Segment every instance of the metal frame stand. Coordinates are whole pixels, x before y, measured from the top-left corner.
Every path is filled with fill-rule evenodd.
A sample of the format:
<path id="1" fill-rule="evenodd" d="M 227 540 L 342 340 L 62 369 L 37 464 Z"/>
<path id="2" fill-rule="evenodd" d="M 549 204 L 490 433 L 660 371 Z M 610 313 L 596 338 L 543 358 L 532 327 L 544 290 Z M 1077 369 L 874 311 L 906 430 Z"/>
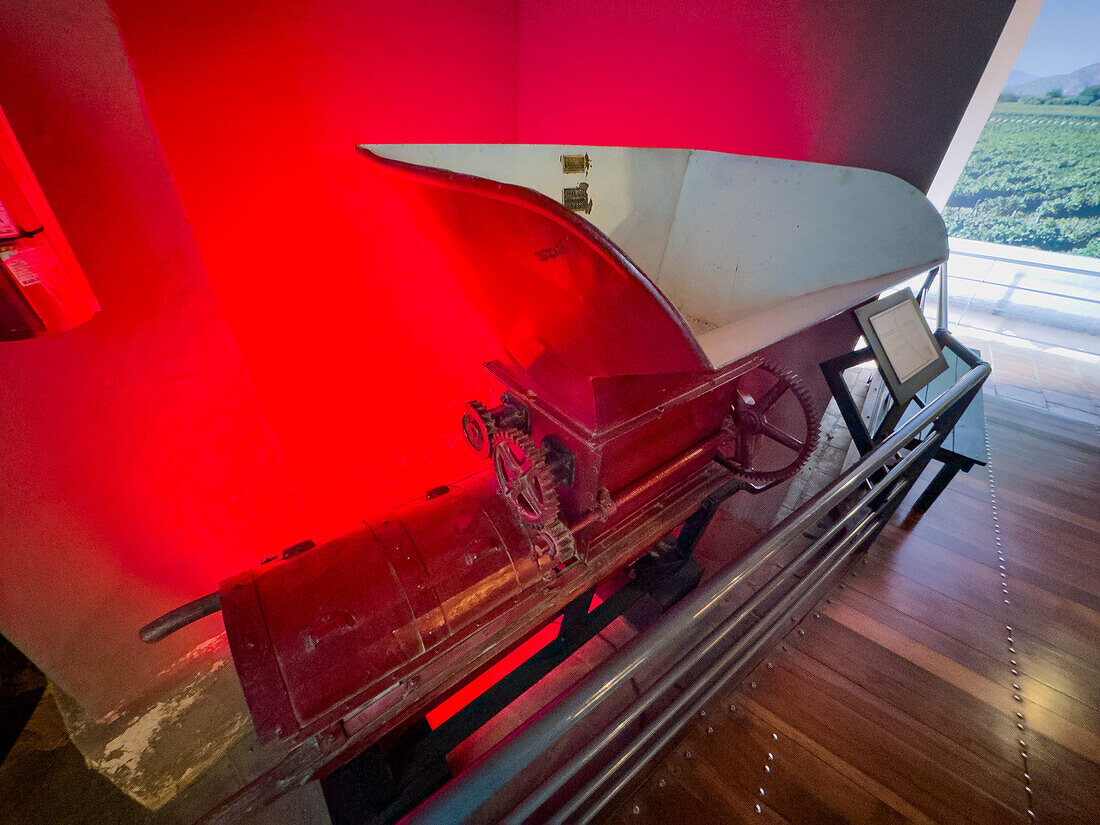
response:
<path id="1" fill-rule="evenodd" d="M 926 403 L 916 396 L 903 406 L 892 401 L 876 426 L 873 434 L 861 414 L 843 376 L 844 371 L 851 367 L 877 360 L 869 348 L 863 348 L 822 363 L 820 367 L 845 423 L 861 456 L 865 456 L 870 452 L 896 429 L 911 403 L 923 408 Z M 933 457 L 944 465 L 914 503 L 913 510 L 918 514 L 926 512 L 939 495 L 959 471 L 967 472 L 975 466 L 984 462 L 962 453 L 940 446 Z M 975 353 L 957 341 L 942 329 L 934 333 L 941 346 L 949 350 L 969 369 L 982 362 Z M 915 446 L 916 440 L 907 446 Z"/>

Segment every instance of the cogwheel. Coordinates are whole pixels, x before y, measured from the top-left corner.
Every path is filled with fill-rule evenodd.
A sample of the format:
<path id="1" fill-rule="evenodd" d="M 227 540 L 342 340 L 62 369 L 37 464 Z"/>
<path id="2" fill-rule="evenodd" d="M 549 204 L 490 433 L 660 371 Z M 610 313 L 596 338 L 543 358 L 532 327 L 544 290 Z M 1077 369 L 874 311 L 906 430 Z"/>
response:
<path id="1" fill-rule="evenodd" d="M 492 455 L 494 439 L 497 429 L 492 416 L 488 409 L 481 403 L 475 400 L 466 403 L 461 420 L 463 435 L 468 445 L 479 455 L 483 458 L 490 458 Z"/>
<path id="2" fill-rule="evenodd" d="M 576 555 L 576 547 L 574 539 L 567 526 L 558 519 L 553 519 L 538 529 L 532 541 L 536 558 L 540 560 L 545 559 L 552 565 L 560 564 L 568 561 Z"/>
<path id="3" fill-rule="evenodd" d="M 734 466 L 741 477 L 755 482 L 775 482 L 791 477 L 806 463 L 817 446 L 820 434 L 819 416 L 806 386 L 796 374 L 764 361 L 757 369 L 740 379 L 733 408 L 724 426 L 732 437 L 732 444 L 720 449 L 719 454 L 725 461 Z M 788 394 L 793 398 L 804 419 L 802 427 L 776 424 L 779 412 L 775 405 Z M 791 405 L 785 401 L 789 415 Z M 752 384 L 759 384 L 759 389 L 752 388 Z M 804 428 L 804 435 L 797 434 Z"/>
<path id="4" fill-rule="evenodd" d="M 524 522 L 535 525 L 544 525 L 558 517 L 559 504 L 554 475 L 546 460 L 545 449 L 536 446 L 527 435 L 515 429 L 505 429 L 496 433 L 492 454 L 495 473 L 501 494 L 511 502 L 517 513 Z"/>

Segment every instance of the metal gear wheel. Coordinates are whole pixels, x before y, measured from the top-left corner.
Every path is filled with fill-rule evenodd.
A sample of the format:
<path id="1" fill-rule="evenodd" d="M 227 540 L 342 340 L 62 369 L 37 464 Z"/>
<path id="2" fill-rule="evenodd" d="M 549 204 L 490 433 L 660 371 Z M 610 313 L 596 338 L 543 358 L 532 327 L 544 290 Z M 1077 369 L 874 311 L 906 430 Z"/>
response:
<path id="1" fill-rule="evenodd" d="M 463 435 L 467 443 L 473 451 L 483 458 L 491 458 L 493 450 L 494 438 L 497 432 L 497 427 L 489 410 L 481 403 L 475 400 L 467 402 L 464 408 L 461 421 Z"/>
<path id="2" fill-rule="evenodd" d="M 554 519 L 538 529 L 533 539 L 534 550 L 536 557 L 540 561 L 544 559 L 552 565 L 561 564 L 570 560 L 576 555 L 576 545 L 573 537 L 567 526 L 558 519 Z"/>
<path id="3" fill-rule="evenodd" d="M 501 494 L 511 502 L 517 513 L 524 522 L 534 525 L 545 525 L 557 518 L 559 511 L 559 502 L 554 474 L 547 462 L 545 449 L 536 446 L 528 436 L 518 430 L 506 429 L 496 433 L 493 445 L 493 465 Z"/>
<path id="4" fill-rule="evenodd" d="M 742 478 L 757 482 L 775 482 L 791 477 L 806 463 L 817 446 L 820 435 L 819 416 L 806 386 L 798 376 L 771 363 L 763 362 L 758 368 L 739 380 L 733 408 L 724 425 L 731 436 L 731 443 L 719 449 L 719 454 Z M 801 412 L 802 424 L 791 424 L 795 409 Z M 788 394 L 794 403 L 785 399 Z"/>

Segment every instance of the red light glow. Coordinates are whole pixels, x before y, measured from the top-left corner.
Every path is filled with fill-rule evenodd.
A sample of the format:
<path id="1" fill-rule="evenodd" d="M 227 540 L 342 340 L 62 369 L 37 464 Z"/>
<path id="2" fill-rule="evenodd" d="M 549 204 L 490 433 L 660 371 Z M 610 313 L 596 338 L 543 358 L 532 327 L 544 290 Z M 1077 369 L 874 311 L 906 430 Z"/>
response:
<path id="1" fill-rule="evenodd" d="M 562 621 L 560 616 L 539 631 L 501 660 L 449 697 L 426 715 L 430 728 L 435 729 L 484 693 L 490 688 L 549 644 L 557 637 Z M 594 593 L 588 610 L 589 614 L 604 601 Z"/>

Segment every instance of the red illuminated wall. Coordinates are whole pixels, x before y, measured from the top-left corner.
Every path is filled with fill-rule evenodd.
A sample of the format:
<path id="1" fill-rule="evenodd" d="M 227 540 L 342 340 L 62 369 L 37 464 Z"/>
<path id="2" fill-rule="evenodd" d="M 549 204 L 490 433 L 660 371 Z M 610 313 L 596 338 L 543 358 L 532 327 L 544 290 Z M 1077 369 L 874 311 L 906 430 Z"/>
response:
<path id="1" fill-rule="evenodd" d="M 64 335 L 0 344 L 0 628 L 56 681 L 98 714 L 148 689 L 158 673 L 184 651 L 218 630 L 213 621 L 158 650 L 139 643 L 134 629 L 172 603 L 203 594 L 227 568 L 252 562 L 264 550 L 310 528 L 255 396 L 254 386 L 200 262 L 199 254 L 125 57 L 116 27 L 104 4 L 55 0 L 4 10 L 0 32 L 0 102 L 103 309 L 92 320 Z"/>
<path id="2" fill-rule="evenodd" d="M 496 2 L 174 2 L 53 0 L 6 15 L 0 33 L 0 100 L 104 308 L 94 321 L 66 337 L 7 345 L 0 352 L 0 395 L 5 411 L 0 449 L 10 471 L 0 483 L 0 561 L 7 566 L 0 598 L 0 627 L 95 713 L 146 690 L 164 664 L 221 627 L 213 618 L 155 650 L 136 642 L 135 629 L 155 614 L 214 588 L 219 578 L 305 537 L 324 538 L 347 530 L 368 514 L 466 472 L 475 462 L 459 443 L 455 404 L 486 392 L 478 365 L 485 353 L 448 297 L 429 291 L 425 258 L 407 228 L 367 185 L 356 142 L 556 142 L 693 147 L 851 164 L 890 171 L 924 187 L 931 180 L 1010 8 L 1010 1 L 717 3 L 500 0 Z"/>

